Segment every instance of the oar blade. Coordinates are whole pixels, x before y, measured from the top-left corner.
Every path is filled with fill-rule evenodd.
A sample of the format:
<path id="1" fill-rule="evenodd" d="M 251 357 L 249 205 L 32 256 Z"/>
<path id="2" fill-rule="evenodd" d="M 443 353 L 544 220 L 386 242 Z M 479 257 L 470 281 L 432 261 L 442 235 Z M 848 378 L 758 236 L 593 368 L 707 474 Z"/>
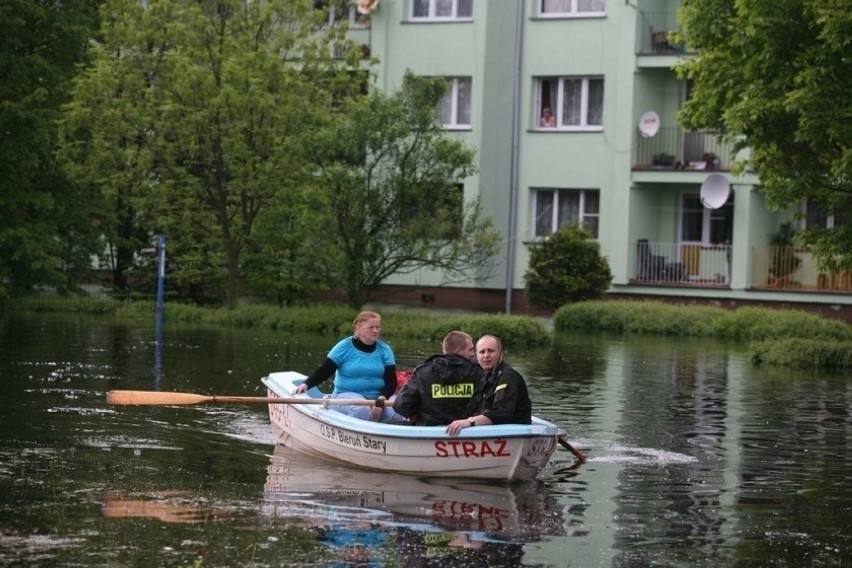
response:
<path id="1" fill-rule="evenodd" d="M 564 436 L 558 436 L 557 439 L 558 443 L 570 452 L 581 462 L 587 462 L 587 456 L 573 446 L 566 440 Z"/>
<path id="2" fill-rule="evenodd" d="M 212 397 L 191 393 L 148 391 L 113 390 L 108 392 L 107 397 L 107 403 L 113 405 L 187 405 L 200 404 L 206 402 Z"/>

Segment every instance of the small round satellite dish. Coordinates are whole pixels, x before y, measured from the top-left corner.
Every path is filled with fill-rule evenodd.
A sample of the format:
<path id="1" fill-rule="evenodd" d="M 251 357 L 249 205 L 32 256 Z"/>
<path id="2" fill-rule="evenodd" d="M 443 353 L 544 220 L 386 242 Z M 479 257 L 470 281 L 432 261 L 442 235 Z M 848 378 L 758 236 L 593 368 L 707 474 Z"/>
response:
<path id="1" fill-rule="evenodd" d="M 647 111 L 641 116 L 639 124 L 639 129 L 643 137 L 652 137 L 656 135 L 660 127 L 660 117 L 655 111 Z"/>
<path id="2" fill-rule="evenodd" d="M 717 209 L 723 206 L 727 201 L 730 195 L 730 184 L 725 176 L 721 174 L 712 174 L 705 179 L 700 188 L 700 198 L 704 207 L 710 209 Z"/>

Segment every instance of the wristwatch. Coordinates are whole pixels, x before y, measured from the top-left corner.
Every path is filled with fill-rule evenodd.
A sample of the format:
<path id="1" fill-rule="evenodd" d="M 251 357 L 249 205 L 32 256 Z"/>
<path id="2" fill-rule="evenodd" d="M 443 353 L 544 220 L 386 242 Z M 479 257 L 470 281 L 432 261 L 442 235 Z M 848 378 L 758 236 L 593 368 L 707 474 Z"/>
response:
<path id="1" fill-rule="evenodd" d="M 468 420 L 469 425 L 472 427 L 476 425 L 475 418 L 476 417 L 469 417 Z"/>

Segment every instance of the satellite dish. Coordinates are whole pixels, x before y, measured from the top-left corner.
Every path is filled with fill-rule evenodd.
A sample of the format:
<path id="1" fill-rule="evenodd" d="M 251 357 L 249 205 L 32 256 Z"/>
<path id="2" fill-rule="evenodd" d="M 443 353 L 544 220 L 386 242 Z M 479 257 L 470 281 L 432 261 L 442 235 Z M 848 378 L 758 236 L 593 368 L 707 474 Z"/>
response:
<path id="1" fill-rule="evenodd" d="M 639 124 L 639 129 L 643 137 L 649 138 L 656 135 L 660 127 L 660 117 L 655 111 L 647 111 L 641 116 Z"/>
<path id="2" fill-rule="evenodd" d="M 704 207 L 710 209 L 718 209 L 726 203 L 730 195 L 730 184 L 725 176 L 721 174 L 712 174 L 705 179 L 700 188 L 700 198 Z"/>

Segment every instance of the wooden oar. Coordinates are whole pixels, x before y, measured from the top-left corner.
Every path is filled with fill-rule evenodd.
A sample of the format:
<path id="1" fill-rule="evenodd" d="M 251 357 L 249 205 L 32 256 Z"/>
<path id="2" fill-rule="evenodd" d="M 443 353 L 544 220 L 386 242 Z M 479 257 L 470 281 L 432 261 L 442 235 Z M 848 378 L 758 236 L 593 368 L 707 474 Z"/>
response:
<path id="1" fill-rule="evenodd" d="M 587 461 L 587 456 L 575 448 L 562 436 L 558 436 L 557 439 L 559 444 L 569 451 L 581 462 Z"/>
<path id="2" fill-rule="evenodd" d="M 274 404 L 340 405 L 385 407 L 385 401 L 382 397 L 376 400 L 360 399 L 325 399 L 293 397 L 263 397 L 208 395 L 178 392 L 142 391 L 115 390 L 107 392 L 107 403 L 114 405 L 176 405 L 215 404 L 247 404 L 251 403 Z"/>

